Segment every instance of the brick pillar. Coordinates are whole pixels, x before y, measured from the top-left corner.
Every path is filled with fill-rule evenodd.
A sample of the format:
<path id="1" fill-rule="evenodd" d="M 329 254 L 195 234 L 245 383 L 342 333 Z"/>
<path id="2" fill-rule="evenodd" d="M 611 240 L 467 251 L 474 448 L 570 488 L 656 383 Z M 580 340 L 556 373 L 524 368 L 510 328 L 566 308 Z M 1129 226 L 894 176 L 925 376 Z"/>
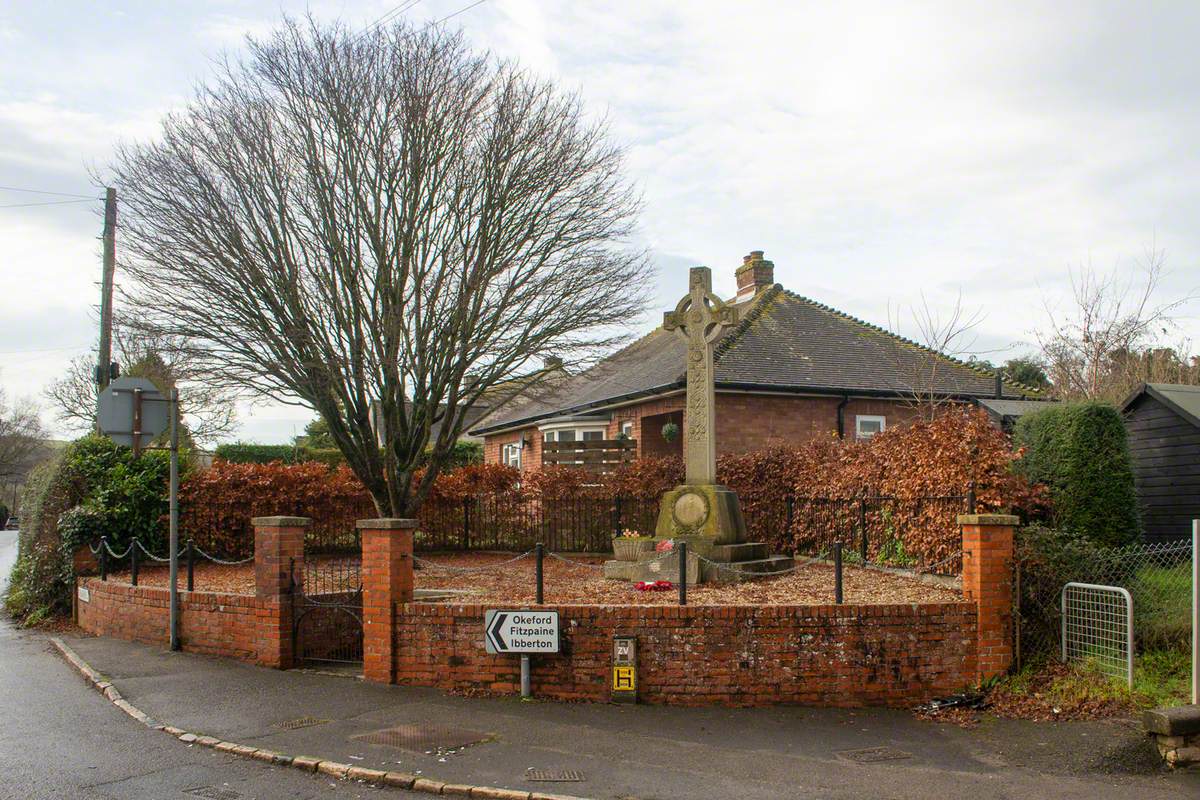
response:
<path id="1" fill-rule="evenodd" d="M 303 564 L 305 531 L 310 520 L 303 517 L 272 516 L 253 518 L 252 523 L 255 530 L 255 594 L 264 604 L 257 614 L 257 661 L 259 665 L 282 669 L 293 667 L 293 618 L 292 573 L 293 565 L 299 574 Z"/>
<path id="2" fill-rule="evenodd" d="M 363 675 L 365 680 L 386 683 L 395 682 L 395 625 L 397 604 L 409 603 L 413 597 L 413 532 L 417 525 L 416 519 L 372 519 L 358 521 L 357 526 L 361 532 L 363 596 Z"/>
<path id="3" fill-rule="evenodd" d="M 963 564 L 962 583 L 964 598 L 977 604 L 977 656 L 976 681 L 982 681 L 1005 673 L 1011 665 L 1013 657 L 1013 581 L 1014 529 L 1019 521 L 1016 516 L 993 514 L 959 515 L 958 522 L 962 529 Z"/>

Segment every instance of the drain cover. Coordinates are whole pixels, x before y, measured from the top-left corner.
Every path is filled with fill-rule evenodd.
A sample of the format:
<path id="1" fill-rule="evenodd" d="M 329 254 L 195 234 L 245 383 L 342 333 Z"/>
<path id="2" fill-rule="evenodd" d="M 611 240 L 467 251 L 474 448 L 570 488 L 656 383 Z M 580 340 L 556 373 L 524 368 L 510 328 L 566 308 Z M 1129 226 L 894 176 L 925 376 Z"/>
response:
<path id="1" fill-rule="evenodd" d="M 836 754 L 843 758 L 860 763 L 873 763 L 892 760 L 899 760 L 911 758 L 913 754 L 890 747 L 882 747 L 869 748 L 854 750 L 840 751 Z"/>
<path id="2" fill-rule="evenodd" d="M 183 790 L 183 793 L 194 797 L 203 798 L 203 800 L 240 800 L 243 796 L 236 791 L 210 786 L 201 786 Z"/>
<path id="3" fill-rule="evenodd" d="M 286 721 L 277 724 L 277 727 L 289 730 L 292 730 L 329 723 L 329 720 L 308 716 Z"/>
<path id="4" fill-rule="evenodd" d="M 529 781 L 554 782 L 579 782 L 585 780 L 583 773 L 577 770 L 545 770 L 529 768 L 526 773 L 525 779 Z"/>
<path id="5" fill-rule="evenodd" d="M 489 741 L 495 737 L 491 734 L 469 730 L 428 725 L 403 725 L 353 736 L 352 740 L 388 746 L 400 749 L 420 752 L 449 750 Z"/>

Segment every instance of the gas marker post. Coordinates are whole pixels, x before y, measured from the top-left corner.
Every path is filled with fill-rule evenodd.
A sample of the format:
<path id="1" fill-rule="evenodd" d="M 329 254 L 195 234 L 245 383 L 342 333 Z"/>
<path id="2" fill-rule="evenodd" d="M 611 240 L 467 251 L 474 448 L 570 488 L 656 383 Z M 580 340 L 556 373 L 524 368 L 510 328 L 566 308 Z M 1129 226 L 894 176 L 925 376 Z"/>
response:
<path id="1" fill-rule="evenodd" d="M 531 654 L 558 654 L 561 650 L 561 639 L 558 611 L 528 610 L 509 610 L 495 609 L 485 611 L 484 629 L 486 652 L 493 654 L 515 654 L 521 656 L 521 698 L 532 698 L 531 675 Z"/>

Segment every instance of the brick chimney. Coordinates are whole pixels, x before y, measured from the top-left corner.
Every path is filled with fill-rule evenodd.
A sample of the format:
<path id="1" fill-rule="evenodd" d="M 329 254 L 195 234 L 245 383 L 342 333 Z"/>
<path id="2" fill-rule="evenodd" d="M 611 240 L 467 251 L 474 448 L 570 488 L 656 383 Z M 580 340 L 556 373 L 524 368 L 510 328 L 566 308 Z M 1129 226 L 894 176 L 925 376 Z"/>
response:
<path id="1" fill-rule="evenodd" d="M 773 261 L 763 259 L 764 251 L 757 250 L 744 257 L 743 264 L 736 269 L 737 290 L 736 301 L 741 302 L 752 298 L 774 285 Z"/>

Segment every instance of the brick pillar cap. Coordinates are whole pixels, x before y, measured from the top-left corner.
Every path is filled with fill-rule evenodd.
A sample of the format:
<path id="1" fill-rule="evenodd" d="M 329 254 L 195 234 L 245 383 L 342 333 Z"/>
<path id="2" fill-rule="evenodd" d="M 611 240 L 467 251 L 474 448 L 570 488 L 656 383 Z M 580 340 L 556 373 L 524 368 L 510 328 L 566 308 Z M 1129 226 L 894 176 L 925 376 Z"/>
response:
<path id="1" fill-rule="evenodd" d="M 272 527 L 276 528 L 285 527 L 306 527 L 310 524 L 310 519 L 305 517 L 291 516 L 263 516 L 252 518 L 252 525 L 255 527 Z"/>
<path id="2" fill-rule="evenodd" d="M 356 527 L 361 530 L 380 530 L 403 529 L 415 529 L 418 525 L 418 520 L 410 518 L 380 518 L 374 519 L 357 520 Z"/>
<path id="3" fill-rule="evenodd" d="M 957 521 L 959 525 L 1015 526 L 1019 525 L 1019 517 L 1014 515 L 998 514 L 965 514 L 957 516 Z"/>

